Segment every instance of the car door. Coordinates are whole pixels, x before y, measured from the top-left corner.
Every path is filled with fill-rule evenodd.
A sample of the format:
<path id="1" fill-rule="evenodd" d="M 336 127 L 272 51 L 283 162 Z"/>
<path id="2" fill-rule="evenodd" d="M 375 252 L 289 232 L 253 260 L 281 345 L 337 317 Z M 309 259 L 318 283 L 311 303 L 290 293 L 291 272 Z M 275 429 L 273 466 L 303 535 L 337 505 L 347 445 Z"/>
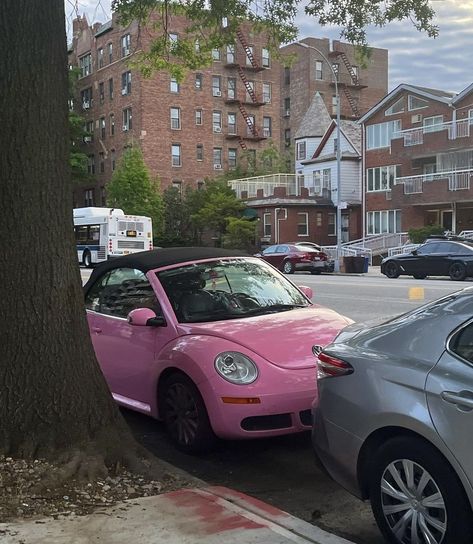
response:
<path id="1" fill-rule="evenodd" d="M 276 263 L 277 257 L 276 250 L 278 246 L 274 245 L 270 246 L 263 251 L 262 253 L 264 260 L 265 260 L 274 266 L 278 266 L 274 263 Z"/>
<path id="2" fill-rule="evenodd" d="M 285 245 L 278 245 L 277 248 L 276 253 L 275 266 L 280 269 L 282 268 L 283 262 L 288 257 L 290 253 L 290 249 L 289 246 Z"/>
<path id="3" fill-rule="evenodd" d="M 115 399 L 124 404 L 133 406 L 142 411 L 149 411 L 152 391 L 150 380 L 154 373 L 155 355 L 171 338 L 173 333 L 170 327 L 135 326 L 128 323 L 127 316 L 131 310 L 141 307 L 149 307 L 159 315 L 160 307 L 150 283 L 143 272 L 129 268 L 118 268 L 106 273 L 91 287 L 86 297 L 86 306 L 91 336 L 95 352 L 103 373 Z"/>
<path id="4" fill-rule="evenodd" d="M 410 255 L 402 258 L 402 265 L 408 274 L 417 275 L 434 275 L 432 264 L 433 264 L 432 256 L 435 251 L 438 244 L 434 243 L 428 243 L 421 246 Z"/>
<path id="5" fill-rule="evenodd" d="M 426 383 L 426 397 L 433 424 L 441 438 L 461 465 L 473 484 L 473 456 L 471 452 L 471 438 L 473 434 L 473 321 L 471 321 L 453 335 L 449 343 L 449 348 L 445 351 L 437 364 L 429 374 Z"/>

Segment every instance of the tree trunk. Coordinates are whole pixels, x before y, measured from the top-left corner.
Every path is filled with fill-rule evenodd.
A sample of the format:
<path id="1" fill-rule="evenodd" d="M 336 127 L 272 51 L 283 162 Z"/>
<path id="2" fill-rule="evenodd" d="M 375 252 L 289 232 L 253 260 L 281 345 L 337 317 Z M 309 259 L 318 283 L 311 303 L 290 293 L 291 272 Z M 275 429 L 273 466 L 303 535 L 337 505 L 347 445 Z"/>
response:
<path id="1" fill-rule="evenodd" d="M 0 106 L 1 116 L 0 139 L 0 285 L 2 289 L 0 320 L 0 454 L 28 457 L 36 456 L 55 457 L 65 452 L 77 451 L 108 456 L 131 437 L 113 401 L 95 358 L 86 321 L 80 275 L 73 236 L 72 193 L 68 160 L 69 144 L 68 121 L 68 73 L 63 0 L 1 0 L 0 5 Z"/>

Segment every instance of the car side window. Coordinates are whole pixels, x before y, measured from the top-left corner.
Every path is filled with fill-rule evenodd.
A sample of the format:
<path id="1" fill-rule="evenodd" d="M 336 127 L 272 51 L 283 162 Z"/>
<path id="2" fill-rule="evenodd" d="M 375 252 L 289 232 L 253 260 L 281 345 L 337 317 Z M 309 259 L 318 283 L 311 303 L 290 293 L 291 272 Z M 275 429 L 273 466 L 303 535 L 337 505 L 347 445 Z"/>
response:
<path id="1" fill-rule="evenodd" d="M 470 323 L 456 334 L 450 343 L 450 350 L 454 353 L 473 364 L 473 323 Z"/>
<path id="2" fill-rule="evenodd" d="M 271 246 L 267 248 L 262 252 L 263 255 L 267 255 L 272 254 L 276 252 L 276 247 L 278 246 Z"/>
<path id="3" fill-rule="evenodd" d="M 435 243 L 429 243 L 422 246 L 417 250 L 417 254 L 422 255 L 429 255 L 433 253 L 439 252 L 438 248 L 439 244 Z"/>
<path id="4" fill-rule="evenodd" d="M 289 250 L 288 246 L 283 245 L 279 245 L 278 247 L 277 245 L 277 253 L 288 253 L 289 251 Z"/>
<path id="5" fill-rule="evenodd" d="M 111 271 L 106 274 L 92 287 L 87 296 L 85 301 L 87 309 L 106 315 L 123 318 L 126 318 L 129 312 L 137 308 L 149 308 L 155 311 L 156 315 L 161 315 L 161 310 L 151 285 L 143 272 L 135 269 L 127 268 L 119 268 Z"/>

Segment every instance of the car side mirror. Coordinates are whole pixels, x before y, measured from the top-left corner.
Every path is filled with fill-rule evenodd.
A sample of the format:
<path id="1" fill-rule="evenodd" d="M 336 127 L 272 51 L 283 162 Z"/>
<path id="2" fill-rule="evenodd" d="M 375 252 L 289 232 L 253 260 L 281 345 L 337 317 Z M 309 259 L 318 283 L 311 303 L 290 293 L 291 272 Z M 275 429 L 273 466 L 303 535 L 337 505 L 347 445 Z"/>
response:
<path id="1" fill-rule="evenodd" d="M 311 300 L 314 294 L 312 288 L 307 286 L 298 286 L 299 290 L 310 300 Z"/>
<path id="2" fill-rule="evenodd" d="M 418 251 L 415 249 L 411 251 L 411 254 L 414 255 L 418 255 Z"/>
<path id="3" fill-rule="evenodd" d="M 156 313 L 152 310 L 148 308 L 138 308 L 133 310 L 128 314 L 127 319 L 128 323 L 134 326 L 152 326 L 156 327 L 161 326 L 165 326 L 166 324 L 164 317 L 160 316 L 156 316 Z"/>

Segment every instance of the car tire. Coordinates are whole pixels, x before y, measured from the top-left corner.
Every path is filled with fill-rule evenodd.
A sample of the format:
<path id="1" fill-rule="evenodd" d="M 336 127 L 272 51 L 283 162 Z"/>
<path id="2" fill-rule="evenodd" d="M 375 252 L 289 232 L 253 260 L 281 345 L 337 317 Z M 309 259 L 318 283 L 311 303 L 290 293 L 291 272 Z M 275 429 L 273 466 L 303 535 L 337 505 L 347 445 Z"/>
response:
<path id="1" fill-rule="evenodd" d="M 196 453 L 211 450 L 216 441 L 216 437 L 211 427 L 206 407 L 200 392 L 190 378 L 183 374 L 177 373 L 167 378 L 161 390 L 162 396 L 159 400 L 162 411 L 162 417 L 167 430 L 170 437 L 178 449 L 190 453 Z"/>
<path id="2" fill-rule="evenodd" d="M 286 274 L 290 274 L 294 273 L 294 265 L 291 261 L 287 261 L 283 263 L 283 272 Z"/>
<path id="3" fill-rule="evenodd" d="M 85 250 L 83 253 L 82 260 L 84 267 L 88 268 L 92 268 L 93 265 L 92 260 L 91 254 L 89 250 Z"/>
<path id="4" fill-rule="evenodd" d="M 451 280 L 456 281 L 462 281 L 466 278 L 467 272 L 466 267 L 463 263 L 459 262 L 456 262 L 451 265 L 449 269 L 449 275 Z"/>
<path id="5" fill-rule="evenodd" d="M 407 542 L 454 544 L 471 544 L 473 536 L 472 512 L 462 484 L 447 460 L 432 446 L 420 438 L 406 437 L 396 437 L 383 444 L 376 452 L 370 467 L 370 499 L 373 512 L 379 528 L 386 540 L 393 544 L 403 544 Z M 429 539 L 422 537 L 428 532 L 433 536 Z M 430 504 L 425 506 L 430 496 Z"/>
<path id="6" fill-rule="evenodd" d="M 427 276 L 427 274 L 413 274 L 413 278 L 419 280 L 425 279 Z"/>
<path id="7" fill-rule="evenodd" d="M 398 278 L 400 274 L 400 270 L 399 267 L 397 263 L 393 261 L 388 261 L 385 266 L 384 271 L 384 273 L 388 278 L 393 279 Z"/>

